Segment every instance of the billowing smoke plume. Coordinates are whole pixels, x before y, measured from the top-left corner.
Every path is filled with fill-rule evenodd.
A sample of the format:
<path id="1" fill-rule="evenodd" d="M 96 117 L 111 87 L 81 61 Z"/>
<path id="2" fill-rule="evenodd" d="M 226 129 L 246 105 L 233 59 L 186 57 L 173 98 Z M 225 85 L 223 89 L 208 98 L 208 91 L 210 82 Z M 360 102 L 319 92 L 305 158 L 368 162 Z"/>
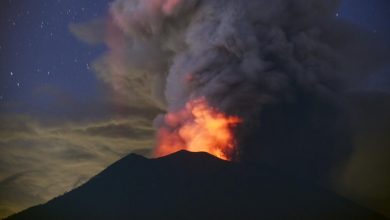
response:
<path id="1" fill-rule="evenodd" d="M 111 50 L 102 65 L 101 77 L 113 84 L 114 89 L 141 98 L 150 105 L 156 106 L 169 112 L 181 109 L 191 100 L 203 97 L 214 107 L 230 115 L 237 115 L 244 121 L 235 131 L 238 141 L 236 151 L 231 153 L 230 158 L 247 162 L 264 161 L 276 165 L 283 165 L 294 170 L 299 170 L 311 176 L 327 172 L 335 160 L 343 159 L 352 149 L 349 139 L 348 122 L 342 111 L 342 92 L 352 87 L 385 58 L 376 53 L 375 46 L 368 44 L 369 38 L 351 26 L 337 20 L 334 16 L 339 5 L 339 0 L 115 0 L 110 7 L 110 18 L 107 27 L 106 41 Z M 155 119 L 155 126 L 171 129 L 165 122 L 162 115 Z"/>

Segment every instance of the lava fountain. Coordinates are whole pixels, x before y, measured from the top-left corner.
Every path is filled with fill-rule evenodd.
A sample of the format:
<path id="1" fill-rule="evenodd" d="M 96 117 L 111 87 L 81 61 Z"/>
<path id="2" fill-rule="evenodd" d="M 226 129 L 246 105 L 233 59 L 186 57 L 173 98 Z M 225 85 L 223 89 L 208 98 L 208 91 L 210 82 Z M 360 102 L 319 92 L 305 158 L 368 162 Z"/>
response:
<path id="1" fill-rule="evenodd" d="M 180 150 L 187 150 L 193 152 L 206 152 L 225 160 L 230 160 L 230 156 L 234 150 L 236 142 L 233 131 L 233 128 L 243 121 L 238 116 L 230 116 L 209 105 L 205 98 L 198 98 L 187 103 L 184 108 L 178 111 L 167 113 L 164 118 L 164 125 L 158 130 L 157 137 L 157 146 L 155 152 L 156 156 L 162 156 L 173 153 Z"/>

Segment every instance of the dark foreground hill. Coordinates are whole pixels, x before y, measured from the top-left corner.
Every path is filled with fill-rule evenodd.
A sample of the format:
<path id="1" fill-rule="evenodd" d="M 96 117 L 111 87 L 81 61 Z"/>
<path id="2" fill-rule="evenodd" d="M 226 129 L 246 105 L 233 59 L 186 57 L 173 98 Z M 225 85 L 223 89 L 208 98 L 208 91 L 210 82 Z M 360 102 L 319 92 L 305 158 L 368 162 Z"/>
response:
<path id="1" fill-rule="evenodd" d="M 322 220 L 379 220 L 384 218 L 335 194 L 305 182 L 292 178 L 287 177 L 265 167 L 254 169 L 220 160 L 206 153 L 192 153 L 181 151 L 169 156 L 157 159 L 149 159 L 133 154 L 126 157 L 115 163 L 80 187 L 43 205 L 36 206 L 8 218 L 10 220 L 99 220 L 150 219 L 238 219 L 287 220 L 293 219 Z"/>

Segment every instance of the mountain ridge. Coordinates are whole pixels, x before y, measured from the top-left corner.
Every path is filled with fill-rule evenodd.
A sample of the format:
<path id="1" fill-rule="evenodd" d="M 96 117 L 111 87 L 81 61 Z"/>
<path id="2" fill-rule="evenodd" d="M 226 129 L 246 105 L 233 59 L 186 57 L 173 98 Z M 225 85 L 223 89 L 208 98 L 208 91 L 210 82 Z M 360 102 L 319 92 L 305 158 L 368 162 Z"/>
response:
<path id="1" fill-rule="evenodd" d="M 111 165 L 84 184 L 77 188 L 44 204 L 33 207 L 6 218 L 8 220 L 43 220 L 56 219 L 60 220 L 81 219 L 192 219 L 261 219 L 355 219 L 387 219 L 333 193 L 306 182 L 292 179 L 267 167 L 258 168 L 248 167 L 241 164 L 224 161 L 206 153 L 195 153 L 184 151 L 179 152 L 159 158 L 151 159 L 135 154 L 130 154 Z"/>

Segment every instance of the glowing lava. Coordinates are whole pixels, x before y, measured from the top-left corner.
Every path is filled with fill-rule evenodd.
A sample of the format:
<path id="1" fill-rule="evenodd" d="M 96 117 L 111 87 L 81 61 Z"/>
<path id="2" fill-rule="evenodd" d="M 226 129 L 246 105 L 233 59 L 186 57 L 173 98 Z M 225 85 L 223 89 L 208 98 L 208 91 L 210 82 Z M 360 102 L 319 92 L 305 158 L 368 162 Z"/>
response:
<path id="1" fill-rule="evenodd" d="M 229 116 L 208 105 L 208 104 L 204 97 L 191 101 L 186 104 L 185 108 L 179 111 L 167 113 L 164 119 L 165 125 L 159 129 L 157 136 L 158 145 L 155 152 L 157 156 L 163 156 L 183 149 L 194 152 L 207 152 L 215 156 L 225 160 L 230 160 L 229 155 L 234 151 L 235 143 L 234 135 L 232 129 L 240 123 L 241 119 L 236 116 Z"/>

